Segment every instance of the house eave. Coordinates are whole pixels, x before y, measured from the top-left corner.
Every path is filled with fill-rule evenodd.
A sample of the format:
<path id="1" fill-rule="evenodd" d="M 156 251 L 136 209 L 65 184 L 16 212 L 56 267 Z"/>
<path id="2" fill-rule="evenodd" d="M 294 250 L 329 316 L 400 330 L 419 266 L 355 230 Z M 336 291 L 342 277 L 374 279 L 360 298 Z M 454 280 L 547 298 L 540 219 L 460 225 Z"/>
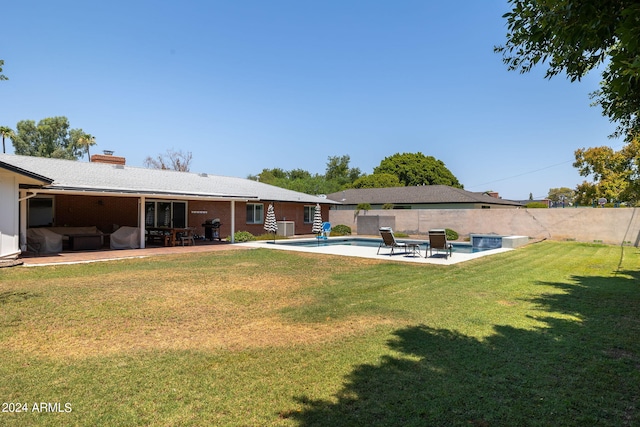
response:
<path id="1" fill-rule="evenodd" d="M 0 168 L 17 174 L 27 178 L 31 180 L 30 185 L 39 185 L 33 183 L 34 181 L 42 185 L 49 185 L 53 183 L 53 179 L 38 174 L 4 162 L 0 161 Z"/>
<path id="2" fill-rule="evenodd" d="M 254 196 L 240 195 L 214 194 L 191 193 L 179 192 L 147 191 L 118 189 L 100 188 L 64 187 L 54 187 L 52 188 L 42 187 L 37 189 L 39 194 L 97 196 L 124 197 L 166 198 L 188 200 L 196 200 L 235 201 L 256 201 L 260 199 Z"/>

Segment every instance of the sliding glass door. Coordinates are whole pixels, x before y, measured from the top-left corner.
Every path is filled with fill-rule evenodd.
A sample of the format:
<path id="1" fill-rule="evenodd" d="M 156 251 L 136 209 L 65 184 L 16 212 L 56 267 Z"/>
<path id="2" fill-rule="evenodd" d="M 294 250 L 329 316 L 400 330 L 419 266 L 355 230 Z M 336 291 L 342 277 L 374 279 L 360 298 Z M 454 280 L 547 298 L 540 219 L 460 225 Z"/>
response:
<path id="1" fill-rule="evenodd" d="M 187 227 L 187 202 L 181 201 L 147 201 L 145 204 L 145 227 L 152 227 L 184 228 Z"/>

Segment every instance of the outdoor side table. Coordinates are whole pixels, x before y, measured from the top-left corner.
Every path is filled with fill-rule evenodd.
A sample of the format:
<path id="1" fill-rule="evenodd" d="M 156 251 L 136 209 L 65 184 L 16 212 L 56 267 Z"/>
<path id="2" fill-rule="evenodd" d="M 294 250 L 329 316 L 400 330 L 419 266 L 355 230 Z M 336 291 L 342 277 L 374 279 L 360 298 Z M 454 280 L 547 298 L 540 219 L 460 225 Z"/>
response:
<path id="1" fill-rule="evenodd" d="M 416 243 L 406 243 L 408 251 L 408 253 L 412 255 L 413 256 L 417 255 L 419 257 L 421 256 L 420 249 L 420 244 Z"/>

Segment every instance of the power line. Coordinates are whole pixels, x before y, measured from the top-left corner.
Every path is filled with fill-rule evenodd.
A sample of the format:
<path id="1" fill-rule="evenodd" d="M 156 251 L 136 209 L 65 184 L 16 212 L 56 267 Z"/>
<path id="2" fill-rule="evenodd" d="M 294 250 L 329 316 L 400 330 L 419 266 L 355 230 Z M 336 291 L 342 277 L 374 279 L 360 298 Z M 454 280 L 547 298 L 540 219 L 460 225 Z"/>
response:
<path id="1" fill-rule="evenodd" d="M 519 174 L 499 179 L 484 183 L 471 186 L 465 186 L 465 188 L 474 188 L 484 186 L 495 183 L 519 177 L 530 174 L 535 173 L 572 162 L 576 161 L 572 159 L 573 160 L 564 161 L 560 163 L 555 164 L 534 170 L 529 171 Z"/>

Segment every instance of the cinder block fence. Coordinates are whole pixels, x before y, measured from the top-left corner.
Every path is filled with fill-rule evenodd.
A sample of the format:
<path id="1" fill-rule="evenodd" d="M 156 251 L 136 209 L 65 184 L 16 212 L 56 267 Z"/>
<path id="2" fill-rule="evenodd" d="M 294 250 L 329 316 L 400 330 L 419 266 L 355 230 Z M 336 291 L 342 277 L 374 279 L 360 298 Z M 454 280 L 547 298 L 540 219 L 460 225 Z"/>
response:
<path id="1" fill-rule="evenodd" d="M 640 208 L 577 208 L 523 209 L 426 209 L 404 210 L 372 210 L 354 217 L 354 211 L 344 210 L 330 210 L 329 219 L 332 225 L 342 224 L 350 226 L 354 234 L 365 235 L 377 235 L 379 226 L 390 226 L 396 231 L 414 235 L 426 235 L 430 228 L 450 228 L 459 233 L 461 240 L 472 233 L 482 234 L 517 235 L 528 236 L 535 239 L 572 240 L 583 242 L 600 242 L 608 244 L 631 245 L 638 247 L 640 243 Z"/>

